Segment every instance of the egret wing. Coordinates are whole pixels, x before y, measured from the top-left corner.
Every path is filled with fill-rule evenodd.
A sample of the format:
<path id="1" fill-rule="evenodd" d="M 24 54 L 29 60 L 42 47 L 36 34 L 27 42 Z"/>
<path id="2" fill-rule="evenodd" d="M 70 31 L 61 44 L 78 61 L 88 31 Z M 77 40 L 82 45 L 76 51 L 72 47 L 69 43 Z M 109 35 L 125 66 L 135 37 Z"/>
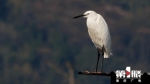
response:
<path id="1" fill-rule="evenodd" d="M 106 51 L 106 52 L 108 55 L 109 57 L 111 54 L 111 38 L 109 30 L 107 25 L 105 21 L 101 15 L 99 15 L 100 18 L 99 21 L 100 19 L 99 24 L 100 29 L 99 27 L 100 31 L 100 38 L 101 38 L 104 45 L 104 47 Z"/>

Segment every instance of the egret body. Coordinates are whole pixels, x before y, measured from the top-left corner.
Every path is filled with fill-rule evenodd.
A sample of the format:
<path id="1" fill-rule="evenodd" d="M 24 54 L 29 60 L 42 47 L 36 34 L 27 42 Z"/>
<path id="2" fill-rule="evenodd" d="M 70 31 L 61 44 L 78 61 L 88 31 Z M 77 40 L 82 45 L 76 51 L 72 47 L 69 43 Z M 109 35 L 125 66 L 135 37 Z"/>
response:
<path id="1" fill-rule="evenodd" d="M 82 15 L 77 16 L 73 18 L 73 19 L 81 17 L 87 18 L 86 25 L 87 23 L 88 32 L 91 39 L 97 49 L 98 53 L 98 57 L 96 67 L 96 71 L 97 73 L 98 64 L 100 55 L 102 55 L 101 66 L 101 71 L 102 73 L 103 63 L 103 59 L 105 58 L 109 58 L 110 56 L 111 54 L 112 56 L 111 49 L 111 38 L 109 30 L 107 25 L 103 17 L 99 14 L 94 11 L 88 11 L 86 12 Z"/>

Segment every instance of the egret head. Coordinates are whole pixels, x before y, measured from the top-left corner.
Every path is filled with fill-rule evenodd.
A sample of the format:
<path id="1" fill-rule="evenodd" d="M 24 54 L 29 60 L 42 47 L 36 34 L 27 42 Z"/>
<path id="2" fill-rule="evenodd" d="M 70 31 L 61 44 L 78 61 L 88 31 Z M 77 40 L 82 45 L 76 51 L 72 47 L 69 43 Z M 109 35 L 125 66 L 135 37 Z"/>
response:
<path id="1" fill-rule="evenodd" d="M 86 11 L 84 14 L 84 18 L 93 17 L 91 16 L 96 16 L 96 12 L 94 11 Z"/>
<path id="2" fill-rule="evenodd" d="M 81 17 L 88 18 L 89 17 L 96 16 L 97 13 L 94 11 L 89 10 L 91 11 L 87 11 L 82 15 L 80 15 L 73 17 L 73 19 Z"/>

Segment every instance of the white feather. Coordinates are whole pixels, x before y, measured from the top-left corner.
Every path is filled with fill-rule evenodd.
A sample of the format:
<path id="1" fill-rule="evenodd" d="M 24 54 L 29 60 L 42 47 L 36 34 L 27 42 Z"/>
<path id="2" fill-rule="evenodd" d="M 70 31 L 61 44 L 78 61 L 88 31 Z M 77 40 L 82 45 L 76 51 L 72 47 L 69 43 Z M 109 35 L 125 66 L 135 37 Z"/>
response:
<path id="1" fill-rule="evenodd" d="M 107 25 L 105 21 L 101 15 L 96 13 L 97 12 L 92 11 L 88 11 L 84 13 L 85 16 L 83 17 L 87 18 L 87 24 L 89 35 L 92 41 L 96 47 L 97 48 L 101 51 L 99 52 L 101 52 L 103 46 L 105 50 L 103 53 L 104 53 L 104 58 L 109 58 L 110 55 L 112 55 L 111 50 L 111 39 L 109 30 Z"/>

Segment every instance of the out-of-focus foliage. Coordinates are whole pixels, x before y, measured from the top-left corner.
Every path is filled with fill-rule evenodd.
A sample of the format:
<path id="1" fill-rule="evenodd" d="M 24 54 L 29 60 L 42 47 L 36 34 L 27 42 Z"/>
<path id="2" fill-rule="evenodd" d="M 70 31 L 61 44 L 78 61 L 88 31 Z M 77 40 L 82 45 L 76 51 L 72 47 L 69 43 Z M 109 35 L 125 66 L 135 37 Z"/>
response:
<path id="1" fill-rule="evenodd" d="M 108 59 L 104 60 L 104 71 L 107 72 L 114 71 L 118 69 L 125 69 L 126 66 L 130 66 L 134 69 L 140 69 L 144 72 L 150 71 L 150 67 L 148 67 L 150 63 L 150 18 L 150 1 L 148 0 L 143 1 L 141 0 L 82 0 L 83 1 L 77 0 L 20 0 L 1 0 L 0 3 L 0 83 L 3 84 L 62 84 L 60 83 L 69 84 L 93 84 L 97 83 L 100 84 L 109 83 L 110 78 L 105 77 L 89 76 L 81 76 L 76 73 L 81 70 L 85 70 L 94 71 L 96 63 L 97 56 L 97 52 L 95 48 L 88 35 L 86 26 L 85 19 L 78 19 L 74 20 L 71 18 L 88 10 L 94 10 L 102 15 L 105 19 L 109 27 L 112 38 L 112 44 L 113 56 Z"/>

